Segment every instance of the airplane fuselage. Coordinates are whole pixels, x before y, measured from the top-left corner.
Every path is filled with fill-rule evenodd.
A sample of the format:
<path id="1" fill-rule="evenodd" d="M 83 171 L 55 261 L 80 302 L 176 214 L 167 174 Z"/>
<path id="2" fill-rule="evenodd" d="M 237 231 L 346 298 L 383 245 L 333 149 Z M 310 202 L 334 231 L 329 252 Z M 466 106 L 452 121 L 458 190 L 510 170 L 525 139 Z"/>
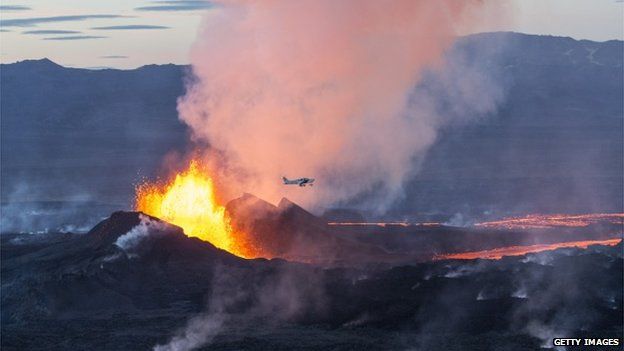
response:
<path id="1" fill-rule="evenodd" d="M 313 178 L 304 178 L 292 179 L 292 180 L 285 178 L 287 177 L 282 177 L 283 183 L 286 185 L 297 185 L 301 187 L 306 187 L 304 186 L 308 185 L 312 186 L 315 179 Z"/>

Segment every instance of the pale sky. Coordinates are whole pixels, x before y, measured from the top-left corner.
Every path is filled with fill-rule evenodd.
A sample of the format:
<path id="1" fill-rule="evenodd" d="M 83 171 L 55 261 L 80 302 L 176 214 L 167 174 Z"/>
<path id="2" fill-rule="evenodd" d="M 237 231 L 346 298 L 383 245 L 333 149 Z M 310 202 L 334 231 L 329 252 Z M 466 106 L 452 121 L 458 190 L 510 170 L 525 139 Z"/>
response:
<path id="1" fill-rule="evenodd" d="M 147 64 L 188 63 L 188 52 L 195 38 L 201 18 L 219 9 L 202 0 L 2 0 L 0 7 L 0 62 L 8 63 L 26 59 L 48 58 L 64 66 L 133 68 Z M 499 0 L 509 14 L 498 23 L 484 24 L 471 31 L 513 31 L 532 34 L 544 34 L 602 41 L 614 39 L 624 40 L 624 2 L 615 0 Z"/>

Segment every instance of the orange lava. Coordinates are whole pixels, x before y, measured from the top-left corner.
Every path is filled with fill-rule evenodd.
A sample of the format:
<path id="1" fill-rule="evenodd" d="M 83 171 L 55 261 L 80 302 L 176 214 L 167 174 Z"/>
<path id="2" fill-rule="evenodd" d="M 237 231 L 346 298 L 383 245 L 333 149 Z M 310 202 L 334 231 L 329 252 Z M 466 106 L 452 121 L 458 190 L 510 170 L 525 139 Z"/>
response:
<path id="1" fill-rule="evenodd" d="M 491 259 L 496 260 L 500 259 L 504 256 L 520 256 L 531 253 L 554 250 L 561 248 L 569 248 L 573 247 L 585 249 L 592 245 L 601 245 L 614 246 L 620 243 L 623 239 L 617 238 L 615 239 L 579 241 L 566 242 L 550 244 L 543 244 L 523 246 L 515 246 L 505 247 L 488 250 L 468 252 L 453 254 L 449 254 L 437 256 L 435 259 L 458 259 L 462 260 L 481 259 Z"/>
<path id="2" fill-rule="evenodd" d="M 585 227 L 595 223 L 604 222 L 622 226 L 624 223 L 624 213 L 598 213 L 596 214 L 554 214 L 550 215 L 540 214 L 535 214 L 519 217 L 506 218 L 501 220 L 477 223 L 475 226 L 480 227 L 492 228 L 513 229 L 545 229 L 555 227 Z"/>
<path id="3" fill-rule="evenodd" d="M 136 187 L 135 209 L 181 227 L 186 235 L 210 242 L 217 247 L 242 257 L 253 257 L 253 252 L 245 243 L 241 234 L 232 229 L 230 217 L 226 214 L 225 207 L 220 204 L 215 193 L 214 183 L 207 171 L 197 160 L 192 160 L 187 169 L 180 172 L 166 182 L 146 182 Z"/>

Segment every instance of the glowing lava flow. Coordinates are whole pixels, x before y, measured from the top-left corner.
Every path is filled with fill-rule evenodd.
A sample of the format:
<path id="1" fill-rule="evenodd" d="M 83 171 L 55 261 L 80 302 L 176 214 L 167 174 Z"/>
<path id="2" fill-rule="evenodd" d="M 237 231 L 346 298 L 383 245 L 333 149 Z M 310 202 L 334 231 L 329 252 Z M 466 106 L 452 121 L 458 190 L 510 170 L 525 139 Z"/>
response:
<path id="1" fill-rule="evenodd" d="M 154 216 L 181 227 L 187 236 L 196 237 L 209 242 L 217 247 L 228 251 L 239 256 L 247 257 L 247 251 L 242 243 L 237 241 L 238 234 L 233 230 L 224 206 L 219 205 L 216 198 L 213 180 L 202 171 L 198 161 L 192 161 L 187 169 L 177 174 L 175 178 L 165 183 L 144 183 L 137 186 L 135 210 Z"/>
<path id="2" fill-rule="evenodd" d="M 595 223 L 601 222 L 615 224 L 621 226 L 624 224 L 624 213 L 598 213 L 594 214 L 554 214 L 550 215 L 540 214 L 534 214 L 523 217 L 518 217 L 506 218 L 501 220 L 477 223 L 475 226 L 480 227 L 509 229 L 543 229 L 555 227 L 585 227 Z"/>
<path id="3" fill-rule="evenodd" d="M 614 246 L 620 243 L 623 239 L 617 238 L 613 239 L 580 241 L 565 242 L 550 244 L 542 244 L 522 246 L 514 246 L 497 248 L 488 250 L 450 254 L 437 256 L 435 259 L 458 259 L 462 260 L 481 259 L 493 259 L 498 260 L 505 256 L 521 256 L 526 254 L 553 250 L 561 248 L 570 248 L 574 247 L 584 249 L 592 245 L 599 245 Z"/>

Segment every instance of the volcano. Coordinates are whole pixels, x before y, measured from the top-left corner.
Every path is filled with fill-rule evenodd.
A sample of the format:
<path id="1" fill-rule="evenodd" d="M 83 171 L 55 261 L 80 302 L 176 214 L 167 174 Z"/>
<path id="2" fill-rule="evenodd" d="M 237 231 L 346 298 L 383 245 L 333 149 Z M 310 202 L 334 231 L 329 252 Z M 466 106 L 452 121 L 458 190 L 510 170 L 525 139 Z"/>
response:
<path id="1" fill-rule="evenodd" d="M 405 223 L 401 224 L 337 222 L 328 223 L 325 218 L 316 216 L 284 197 L 276 206 L 248 193 L 227 203 L 226 209 L 237 232 L 242 233 L 245 244 L 254 247 L 261 257 L 278 257 L 294 261 L 332 265 L 353 265 L 374 263 L 405 264 L 430 260 L 442 254 L 459 254 L 519 246 L 546 245 L 556 248 L 559 243 L 585 242 L 590 243 L 616 243 L 621 238 L 620 231 L 622 223 L 621 215 L 605 216 L 598 215 L 595 222 L 582 223 L 578 226 L 509 228 L 505 225 L 498 226 L 482 225 L 467 228 L 446 226 L 438 223 L 413 224 Z"/>
<path id="2" fill-rule="evenodd" d="M 493 260 L 445 260 L 390 264 L 386 257 L 393 255 L 371 244 L 332 236 L 342 236 L 320 219 L 285 199 L 277 207 L 248 194 L 227 204 L 235 224 L 258 236 L 257 243 L 276 242 L 266 248 L 276 255 L 321 259 L 322 265 L 291 262 L 280 259 L 243 259 L 197 238 L 186 236 L 181 228 L 139 212 L 116 212 L 85 234 L 51 234 L 39 236 L 2 235 L 2 348 L 8 350 L 51 348 L 134 350 L 169 344 L 172 334 L 183 340 L 193 337 L 213 349 L 255 350 L 304 348 L 311 349 L 400 349 L 415 345 L 426 349 L 482 350 L 480 342 L 486 335 L 493 350 L 505 345 L 517 350 L 537 349 L 553 335 L 537 334 L 526 325 L 539 325 L 550 329 L 553 316 L 571 321 L 563 331 L 552 332 L 573 336 L 617 337 L 622 325 L 622 261 L 622 242 L 616 246 L 592 245 L 585 249 L 567 248 Z M 372 262 L 379 257 L 383 265 L 359 265 L 364 256 Z M 593 286 L 592 290 L 584 290 L 576 281 Z M 442 339 L 428 337 L 432 332 Z"/>
<path id="3" fill-rule="evenodd" d="M 247 193 L 242 196 L 229 202 L 226 208 L 232 219 L 233 226 L 240 232 L 245 233 L 245 240 L 255 247 L 265 257 L 279 257 L 296 261 L 316 263 L 337 264 L 341 262 L 358 263 L 380 261 L 396 259 L 386 251 L 376 246 L 337 236 L 323 219 L 315 216 L 289 200 L 284 198 L 275 206 L 251 194 Z"/>
<path id="4" fill-rule="evenodd" d="M 500 32 L 475 34 L 449 41 L 456 29 L 471 32 L 464 21 L 447 23 L 455 11 L 427 11 L 445 1 L 360 2 L 278 2 L 216 1 L 201 28 L 188 65 L 150 65 L 128 70 L 68 68 L 45 59 L 1 64 L 0 185 L 0 350 L 419 350 L 552 350 L 554 338 L 621 339 L 624 326 L 623 189 L 623 41 L 598 42 L 561 37 Z M 283 174 L 318 178 L 313 188 L 285 187 L 278 179 Z M 231 30 L 218 30 L 228 19 L 224 12 L 239 5 L 251 7 L 235 11 Z M 299 205 L 330 206 L 321 217 Z M 413 19 L 398 4 L 416 6 Z M 44 41 L 56 45 L 77 45 L 72 41 Z M 305 11 L 287 12 L 306 3 Z M 132 62 L 150 58 L 130 55 Z M 354 41 L 343 35 L 360 33 Z M 445 37 L 447 44 L 430 46 Z M 59 49 L 54 59 L 64 60 Z"/>
<path id="5" fill-rule="evenodd" d="M 3 320 L 17 321 L 28 316 L 44 316 L 48 318 L 62 318 L 88 315 L 96 310 L 103 310 L 111 313 L 134 310 L 138 308 L 160 308 L 180 299 L 200 307 L 202 297 L 206 292 L 206 288 L 201 282 L 211 280 L 211 271 L 203 268 L 218 265 L 245 266 L 247 262 L 206 242 L 186 236 L 180 228 L 137 212 L 115 212 L 86 234 L 78 235 L 66 235 L 61 238 L 38 238 L 31 242 L 21 242 L 4 239 L 2 253 L 3 257 L 2 274 L 4 281 L 13 281 L 12 285 L 3 290 Z M 134 232 L 140 233 L 142 225 L 146 234 L 133 243 L 124 245 L 120 239 Z"/>

